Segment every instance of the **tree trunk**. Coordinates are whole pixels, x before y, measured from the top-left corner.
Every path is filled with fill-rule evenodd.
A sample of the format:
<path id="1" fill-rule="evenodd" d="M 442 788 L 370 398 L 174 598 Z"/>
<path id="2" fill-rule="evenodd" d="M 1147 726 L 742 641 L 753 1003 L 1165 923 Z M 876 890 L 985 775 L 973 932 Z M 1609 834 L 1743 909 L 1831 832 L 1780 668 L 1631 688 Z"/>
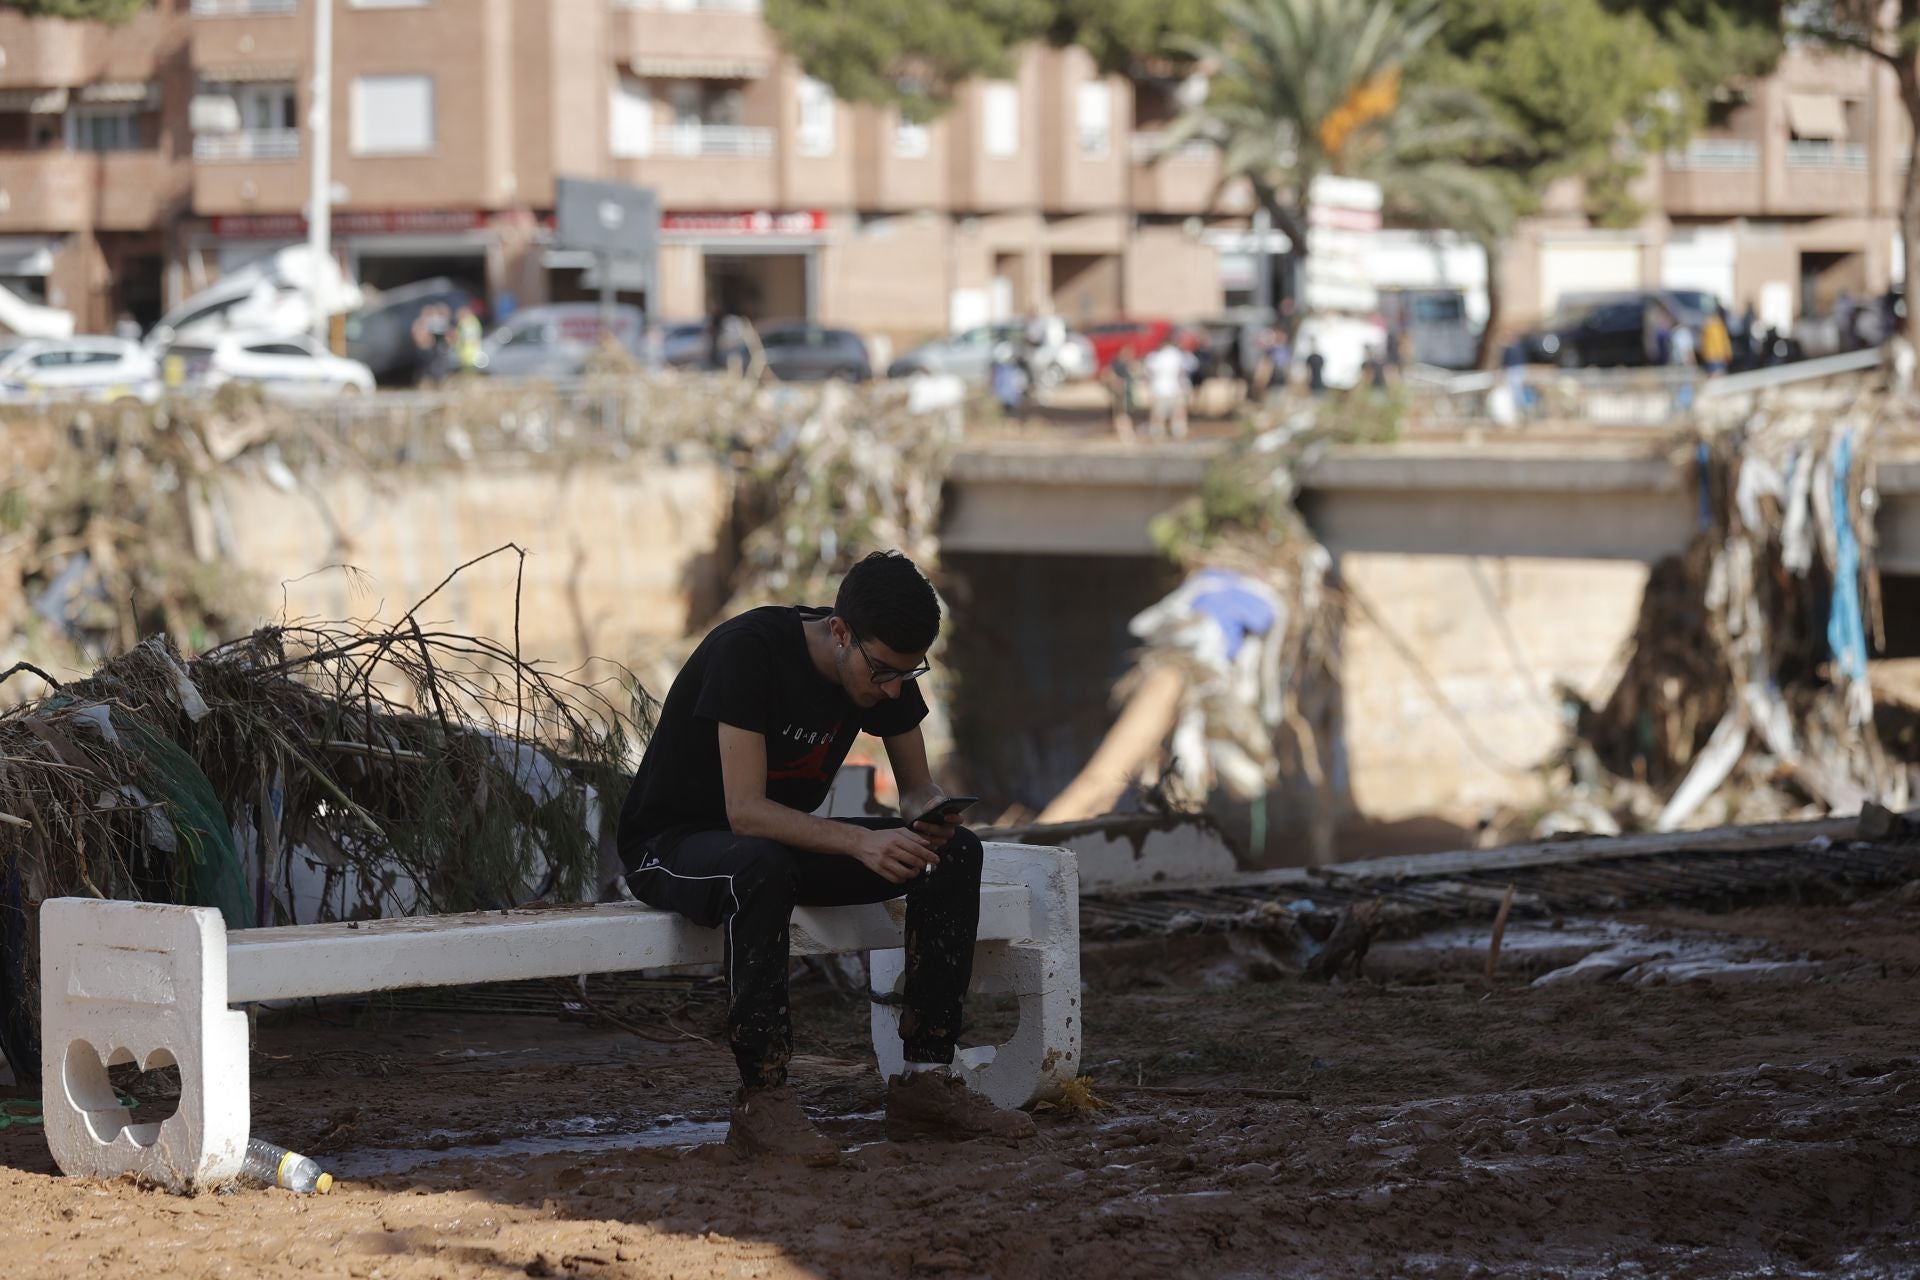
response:
<path id="1" fill-rule="evenodd" d="M 1500 275 L 1500 245 L 1483 241 L 1481 245 L 1486 263 L 1487 319 L 1479 339 L 1475 362 L 1477 369 L 1492 370 L 1500 366 L 1501 352 L 1498 341 L 1502 320 L 1502 283 Z"/>

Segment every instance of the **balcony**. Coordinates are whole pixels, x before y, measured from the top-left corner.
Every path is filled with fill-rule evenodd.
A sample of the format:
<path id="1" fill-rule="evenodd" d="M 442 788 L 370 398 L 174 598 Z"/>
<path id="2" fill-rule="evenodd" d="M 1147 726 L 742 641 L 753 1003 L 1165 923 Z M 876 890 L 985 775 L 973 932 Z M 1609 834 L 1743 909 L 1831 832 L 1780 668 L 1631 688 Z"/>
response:
<path id="1" fill-rule="evenodd" d="M 6 55 L 0 63 L 0 87 L 52 88 L 77 86 L 93 78 L 89 55 L 89 27 L 85 24 L 54 19 L 30 19 L 11 12 L 0 11 L 0 47 Z"/>
<path id="2" fill-rule="evenodd" d="M 1723 217 L 1753 214 L 1762 209 L 1765 186 L 1762 171 L 1762 147 L 1757 140 L 1733 138 L 1696 138 L 1684 151 L 1667 152 L 1662 179 L 1662 206 L 1669 215 L 1687 217 Z"/>
<path id="3" fill-rule="evenodd" d="M 701 124 L 673 124 L 658 127 L 653 134 L 653 154 L 667 156 L 754 157 L 770 156 L 773 150 L 774 130 L 766 127 Z"/>
<path id="4" fill-rule="evenodd" d="M 705 11 L 759 14 L 762 8 L 761 0 L 613 0 L 613 8 L 617 10 L 641 10 L 657 12 L 674 12 Z"/>
<path id="5" fill-rule="evenodd" d="M 649 137 L 651 151 L 614 161 L 616 180 L 637 182 L 657 187 L 663 207 L 678 209 L 734 209 L 771 208 L 778 204 L 777 165 L 773 162 L 774 130 L 768 127 L 701 124 L 673 124 L 657 127 Z"/>
<path id="6" fill-rule="evenodd" d="M 295 160 L 301 155 L 301 132 L 296 129 L 239 130 L 231 133 L 198 133 L 194 139 L 194 158 L 196 162 L 210 163 Z"/>
<path id="7" fill-rule="evenodd" d="M 172 204 L 186 194 L 186 169 L 160 151 L 99 152 L 47 151 L 0 153 L 0 232 L 44 232 L 86 229 L 137 230 L 149 228 L 164 218 Z"/>
<path id="8" fill-rule="evenodd" d="M 1786 164 L 1791 169 L 1839 170 L 1851 172 L 1865 172 L 1868 166 L 1868 149 L 1862 144 L 1840 144 L 1822 140 L 1789 140 L 1786 149 Z"/>
<path id="9" fill-rule="evenodd" d="M 1131 134 L 1132 192 L 1134 209 L 1145 213 L 1192 214 L 1207 213 L 1214 204 L 1221 173 L 1220 153 L 1212 144 L 1195 139 L 1169 150 L 1167 132 L 1156 130 L 1136 130 Z"/>
<path id="10" fill-rule="evenodd" d="M 1683 151 L 1668 151 L 1664 160 L 1669 171 L 1714 171 L 1725 172 L 1756 171 L 1760 165 L 1760 146 L 1757 141 L 1742 139 L 1696 139 Z"/>
<path id="11" fill-rule="evenodd" d="M 192 0 L 191 15 L 197 18 L 201 18 L 291 14 L 297 11 L 299 0 Z"/>
<path id="12" fill-rule="evenodd" d="M 756 79 L 773 73 L 781 55 L 760 13 L 759 0 L 670 0 L 666 3 L 625 3 L 616 0 L 610 34 L 610 49 L 616 62 L 648 78 Z"/>

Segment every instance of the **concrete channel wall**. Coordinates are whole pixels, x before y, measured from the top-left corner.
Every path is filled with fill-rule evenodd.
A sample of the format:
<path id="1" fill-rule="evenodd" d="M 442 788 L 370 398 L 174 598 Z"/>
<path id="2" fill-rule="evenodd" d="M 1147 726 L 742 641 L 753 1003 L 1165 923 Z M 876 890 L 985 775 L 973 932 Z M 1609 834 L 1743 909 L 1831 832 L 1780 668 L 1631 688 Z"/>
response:
<path id="1" fill-rule="evenodd" d="M 520 588 L 519 630 L 523 654 L 570 668 L 591 655 L 627 661 L 652 644 L 684 634 L 691 611 L 717 603 L 729 565 L 730 478 L 721 463 L 698 457 L 674 462 L 633 458 L 561 470 L 507 459 L 460 468 L 412 468 L 387 474 L 339 470 L 321 474 L 315 488 L 286 492 L 262 478 L 237 479 L 225 489 L 238 568 L 260 583 L 262 615 L 294 618 L 399 617 L 457 565 L 511 541 L 529 551 Z M 464 571 L 423 613 L 423 618 L 448 621 L 461 630 L 509 640 L 514 635 L 517 557 L 509 554 Z M 327 566 L 355 565 L 356 576 Z"/>
<path id="2" fill-rule="evenodd" d="M 730 561 L 731 480 L 722 464 L 691 455 L 676 462 L 637 458 L 559 470 L 501 460 L 457 468 L 323 473 L 312 488 L 286 492 L 262 478 L 236 479 L 225 495 L 238 568 L 258 582 L 262 616 L 397 618 L 456 565 L 512 540 L 529 550 L 519 608 L 522 651 L 570 669 L 591 654 L 637 665 L 721 598 Z M 1638 608 L 1646 567 L 1626 560 L 1526 559 L 1347 551 L 1340 570 L 1359 601 L 1346 627 L 1336 779 L 1352 810 L 1383 820 L 1440 812 L 1463 824 L 1499 804 L 1528 802 L 1535 782 L 1527 772 L 1560 738 L 1556 684 L 1600 697 Z M 1167 566 L 1147 554 L 1065 554 L 1042 538 L 1024 550 L 950 553 L 948 584 L 958 627 L 951 656 L 963 689 L 956 719 L 969 774 L 991 799 L 1039 807 L 1076 772 L 1110 722 L 1109 691 L 1128 661 L 1127 619 L 1174 585 Z M 423 614 L 463 630 L 511 638 L 517 561 L 507 555 L 463 572 Z M 1305 815 L 1300 796 L 1278 796 L 1265 857 L 1285 859 L 1290 821 Z M 358 576 L 328 568 L 352 563 Z"/>

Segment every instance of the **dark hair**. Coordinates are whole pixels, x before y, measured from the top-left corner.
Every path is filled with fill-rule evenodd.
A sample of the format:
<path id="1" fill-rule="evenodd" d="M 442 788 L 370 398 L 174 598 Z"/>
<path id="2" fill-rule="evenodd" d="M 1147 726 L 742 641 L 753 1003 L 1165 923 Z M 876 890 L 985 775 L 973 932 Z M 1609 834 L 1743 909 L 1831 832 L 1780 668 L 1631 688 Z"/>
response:
<path id="1" fill-rule="evenodd" d="M 858 637 L 876 640 L 901 654 L 919 654 L 930 648 L 939 630 L 940 606 L 933 587 L 912 562 L 897 551 L 873 551 L 845 574 L 837 594 L 834 611 Z"/>

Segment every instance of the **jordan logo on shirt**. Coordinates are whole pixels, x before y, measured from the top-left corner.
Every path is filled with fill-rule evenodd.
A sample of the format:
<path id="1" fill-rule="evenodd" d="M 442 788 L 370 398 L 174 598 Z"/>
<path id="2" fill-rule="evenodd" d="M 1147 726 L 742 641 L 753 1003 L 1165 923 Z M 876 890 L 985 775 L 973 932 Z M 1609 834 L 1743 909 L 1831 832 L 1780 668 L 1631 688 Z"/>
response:
<path id="1" fill-rule="evenodd" d="M 770 768 L 767 775 L 769 780 L 792 780 L 826 782 L 830 781 L 827 771 L 827 759 L 840 728 L 840 722 L 836 721 L 832 728 L 824 733 L 808 732 L 789 725 L 781 736 L 816 743 L 809 751 L 792 762 L 779 768 Z"/>

